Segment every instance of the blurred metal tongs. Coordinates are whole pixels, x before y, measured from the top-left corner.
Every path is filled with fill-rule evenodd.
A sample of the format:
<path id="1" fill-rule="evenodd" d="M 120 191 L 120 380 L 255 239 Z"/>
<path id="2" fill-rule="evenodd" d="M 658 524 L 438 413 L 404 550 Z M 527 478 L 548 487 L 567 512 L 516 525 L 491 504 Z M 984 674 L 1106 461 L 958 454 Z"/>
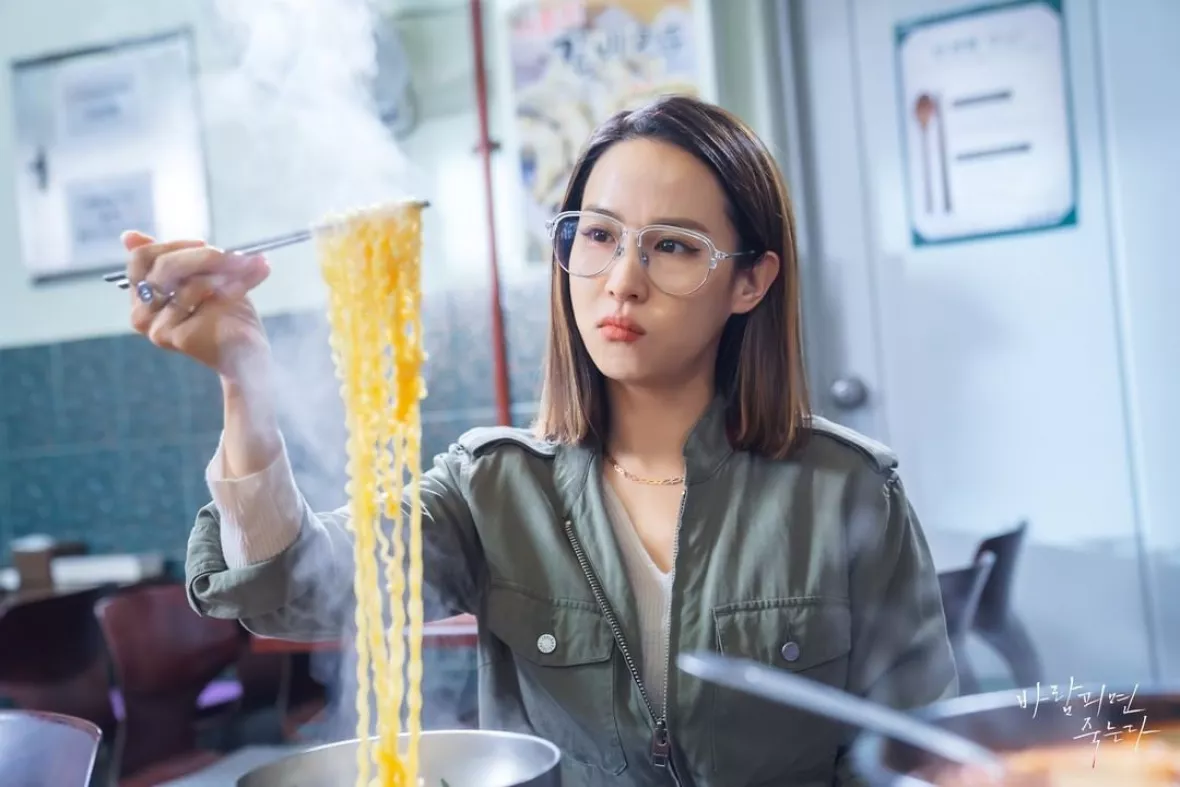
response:
<path id="1" fill-rule="evenodd" d="M 986 774 L 997 778 L 1004 773 L 1004 763 L 996 754 L 976 742 L 949 730 L 940 728 L 919 717 L 849 693 L 836 687 L 748 659 L 709 652 L 681 653 L 676 661 L 680 670 L 701 680 L 762 698 L 779 704 L 797 708 L 901 741 L 956 763 L 980 768 Z M 910 779 L 906 784 L 923 784 Z"/>
<path id="2" fill-rule="evenodd" d="M 369 210 L 362 210 L 329 221 L 322 225 L 313 228 L 296 231 L 243 245 L 233 247 L 223 250 L 228 254 L 250 255 L 259 254 L 307 242 L 319 231 L 332 228 L 347 221 L 351 218 L 369 212 Z M 108 272 L 103 275 L 103 280 L 125 290 L 132 286 L 125 270 Z M 430 202 L 423 200 L 411 200 L 383 205 L 370 209 L 374 211 L 399 207 L 411 207 L 426 208 L 430 206 Z"/>

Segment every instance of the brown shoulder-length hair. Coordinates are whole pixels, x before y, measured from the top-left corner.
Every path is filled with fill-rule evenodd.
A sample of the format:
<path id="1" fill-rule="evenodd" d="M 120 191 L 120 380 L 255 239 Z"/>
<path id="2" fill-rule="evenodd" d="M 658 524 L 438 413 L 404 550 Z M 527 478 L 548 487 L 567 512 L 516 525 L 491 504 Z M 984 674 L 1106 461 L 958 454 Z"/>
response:
<path id="1" fill-rule="evenodd" d="M 781 260 L 780 271 L 761 302 L 748 314 L 731 316 L 722 333 L 716 365 L 716 391 L 724 397 L 727 430 L 731 446 L 777 460 L 790 456 L 806 437 L 810 424 L 810 408 L 803 353 L 799 277 L 794 212 L 776 161 L 755 133 L 741 119 L 718 107 L 686 96 L 668 96 L 610 118 L 595 131 L 574 167 L 560 210 L 581 210 L 586 182 L 596 162 L 611 145 L 627 139 L 647 138 L 678 146 L 710 167 L 724 191 L 729 218 L 737 233 L 740 249 L 760 252 L 730 260 L 741 269 L 752 267 L 765 252 L 775 252 Z M 539 436 L 562 443 L 604 442 L 609 415 L 604 376 L 593 363 L 575 323 L 571 302 L 569 274 L 553 263 L 550 326 L 539 412 L 533 428 Z"/>

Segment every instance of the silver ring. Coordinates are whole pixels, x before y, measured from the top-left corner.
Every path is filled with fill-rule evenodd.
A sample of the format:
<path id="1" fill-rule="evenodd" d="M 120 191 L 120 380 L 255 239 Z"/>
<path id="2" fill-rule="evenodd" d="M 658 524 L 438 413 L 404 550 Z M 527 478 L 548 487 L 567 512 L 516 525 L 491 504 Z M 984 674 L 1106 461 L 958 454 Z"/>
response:
<path id="1" fill-rule="evenodd" d="M 141 281 L 136 286 L 136 292 L 137 296 L 142 303 L 150 305 L 155 298 L 156 290 L 148 281 Z"/>
<path id="2" fill-rule="evenodd" d="M 147 281 L 140 281 L 136 286 L 136 294 L 140 301 L 146 305 L 151 305 L 155 303 L 159 300 L 159 306 L 162 308 L 172 301 L 176 294 L 175 292 L 165 293 Z"/>

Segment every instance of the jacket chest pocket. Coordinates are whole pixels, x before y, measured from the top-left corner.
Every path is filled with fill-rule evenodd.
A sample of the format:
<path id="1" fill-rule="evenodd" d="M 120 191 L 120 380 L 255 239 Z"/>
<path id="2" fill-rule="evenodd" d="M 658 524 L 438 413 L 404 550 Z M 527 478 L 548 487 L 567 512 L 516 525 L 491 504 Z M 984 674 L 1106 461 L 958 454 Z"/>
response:
<path id="1" fill-rule="evenodd" d="M 493 587 L 489 594 L 483 625 L 510 650 L 515 663 L 519 693 L 528 719 L 537 734 L 558 746 L 566 757 L 617 774 L 623 772 L 625 762 L 615 716 L 615 671 L 613 661 L 615 642 L 610 627 L 596 606 L 579 601 L 542 599 L 511 588 Z"/>
<path id="2" fill-rule="evenodd" d="M 710 686 L 713 698 L 712 741 L 714 772 L 729 784 L 781 783 L 783 776 L 803 777 L 818 774 L 830 777 L 844 730 L 840 724 L 799 709 L 787 707 L 722 687 Z M 842 689 L 847 685 L 851 644 L 850 613 L 846 601 L 812 598 L 738 603 L 713 609 L 719 649 L 726 655 L 749 659 Z"/>

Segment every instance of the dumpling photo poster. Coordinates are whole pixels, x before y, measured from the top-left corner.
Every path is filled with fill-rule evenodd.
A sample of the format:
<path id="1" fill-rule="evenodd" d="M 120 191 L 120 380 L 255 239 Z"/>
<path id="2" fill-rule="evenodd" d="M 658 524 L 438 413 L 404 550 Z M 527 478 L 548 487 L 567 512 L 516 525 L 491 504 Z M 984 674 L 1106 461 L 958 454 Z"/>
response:
<path id="1" fill-rule="evenodd" d="M 515 123 L 519 147 L 519 166 L 525 194 L 526 258 L 530 263 L 548 263 L 549 240 L 546 222 L 556 214 L 577 155 L 595 127 L 615 113 L 663 94 L 701 95 L 702 64 L 699 55 L 701 49 L 693 0 L 543 0 L 519 4 L 509 16 Z"/>

